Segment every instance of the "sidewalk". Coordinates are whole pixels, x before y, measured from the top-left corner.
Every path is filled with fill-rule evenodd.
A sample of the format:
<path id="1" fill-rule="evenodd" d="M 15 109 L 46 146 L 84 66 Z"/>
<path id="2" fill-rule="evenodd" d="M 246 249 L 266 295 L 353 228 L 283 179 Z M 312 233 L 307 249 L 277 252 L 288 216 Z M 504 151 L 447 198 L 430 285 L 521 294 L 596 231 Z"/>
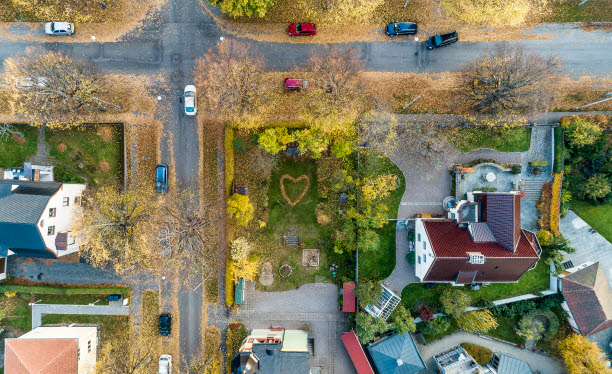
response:
<path id="1" fill-rule="evenodd" d="M 41 326 L 42 322 L 42 315 L 47 314 L 59 314 L 82 315 L 129 315 L 130 308 L 127 306 L 89 305 L 74 305 L 52 304 L 32 304 L 32 329 L 34 329 Z"/>
<path id="2" fill-rule="evenodd" d="M 490 349 L 495 353 L 507 355 L 524 361 L 528 363 L 532 371 L 549 374 L 566 373 L 560 361 L 554 359 L 548 356 L 525 349 L 506 343 L 484 338 L 474 334 L 470 334 L 462 331 L 458 331 L 452 334 L 428 344 L 424 345 L 417 343 L 420 352 L 430 372 L 436 367 L 433 356 L 451 347 L 464 343 L 469 343 L 479 345 Z"/>

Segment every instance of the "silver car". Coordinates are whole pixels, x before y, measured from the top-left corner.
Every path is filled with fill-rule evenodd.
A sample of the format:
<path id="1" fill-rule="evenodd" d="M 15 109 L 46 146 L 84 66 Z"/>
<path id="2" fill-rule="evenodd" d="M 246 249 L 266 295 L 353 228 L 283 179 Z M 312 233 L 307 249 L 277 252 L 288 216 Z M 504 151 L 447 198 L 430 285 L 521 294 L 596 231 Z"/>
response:
<path id="1" fill-rule="evenodd" d="M 75 31 L 74 24 L 66 22 L 49 22 L 45 24 L 45 33 L 49 35 L 61 36 L 62 35 L 73 35 Z"/>

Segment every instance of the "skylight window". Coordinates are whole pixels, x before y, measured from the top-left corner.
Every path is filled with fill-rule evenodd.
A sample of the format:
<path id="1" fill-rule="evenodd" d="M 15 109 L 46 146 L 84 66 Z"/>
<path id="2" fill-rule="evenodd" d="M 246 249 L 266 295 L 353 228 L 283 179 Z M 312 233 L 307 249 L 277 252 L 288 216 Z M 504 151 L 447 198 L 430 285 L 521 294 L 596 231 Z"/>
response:
<path id="1" fill-rule="evenodd" d="M 484 264 L 485 260 L 485 256 L 480 253 L 468 253 L 469 258 L 468 261 L 469 263 L 474 264 Z"/>

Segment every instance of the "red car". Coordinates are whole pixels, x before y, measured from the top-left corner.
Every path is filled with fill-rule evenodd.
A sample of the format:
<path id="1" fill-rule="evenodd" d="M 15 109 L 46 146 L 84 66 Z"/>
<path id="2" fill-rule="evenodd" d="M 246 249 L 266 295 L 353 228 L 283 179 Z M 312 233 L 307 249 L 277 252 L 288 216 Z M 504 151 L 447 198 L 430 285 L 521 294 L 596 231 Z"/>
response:
<path id="1" fill-rule="evenodd" d="M 307 80 L 303 79 L 289 78 L 285 78 L 284 82 L 284 86 L 286 90 L 293 91 L 298 91 L 302 89 L 306 89 L 309 87 L 309 83 Z"/>
<path id="2" fill-rule="evenodd" d="M 288 32 L 290 36 L 312 36 L 316 35 L 317 31 L 315 23 L 291 23 L 288 28 Z"/>

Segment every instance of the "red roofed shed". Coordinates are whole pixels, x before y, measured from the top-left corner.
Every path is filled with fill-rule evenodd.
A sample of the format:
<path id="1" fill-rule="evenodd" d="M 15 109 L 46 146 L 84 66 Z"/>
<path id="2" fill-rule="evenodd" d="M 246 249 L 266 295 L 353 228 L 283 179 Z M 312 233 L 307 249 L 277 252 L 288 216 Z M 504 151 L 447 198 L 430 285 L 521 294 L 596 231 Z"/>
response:
<path id="1" fill-rule="evenodd" d="M 353 330 L 340 336 L 357 371 L 358 374 L 374 374 L 371 366 L 364 352 L 362 347 L 355 334 Z"/>
<path id="2" fill-rule="evenodd" d="M 343 302 L 342 311 L 347 312 L 354 313 L 356 310 L 356 298 L 353 291 L 355 287 L 355 283 L 343 283 Z"/>

